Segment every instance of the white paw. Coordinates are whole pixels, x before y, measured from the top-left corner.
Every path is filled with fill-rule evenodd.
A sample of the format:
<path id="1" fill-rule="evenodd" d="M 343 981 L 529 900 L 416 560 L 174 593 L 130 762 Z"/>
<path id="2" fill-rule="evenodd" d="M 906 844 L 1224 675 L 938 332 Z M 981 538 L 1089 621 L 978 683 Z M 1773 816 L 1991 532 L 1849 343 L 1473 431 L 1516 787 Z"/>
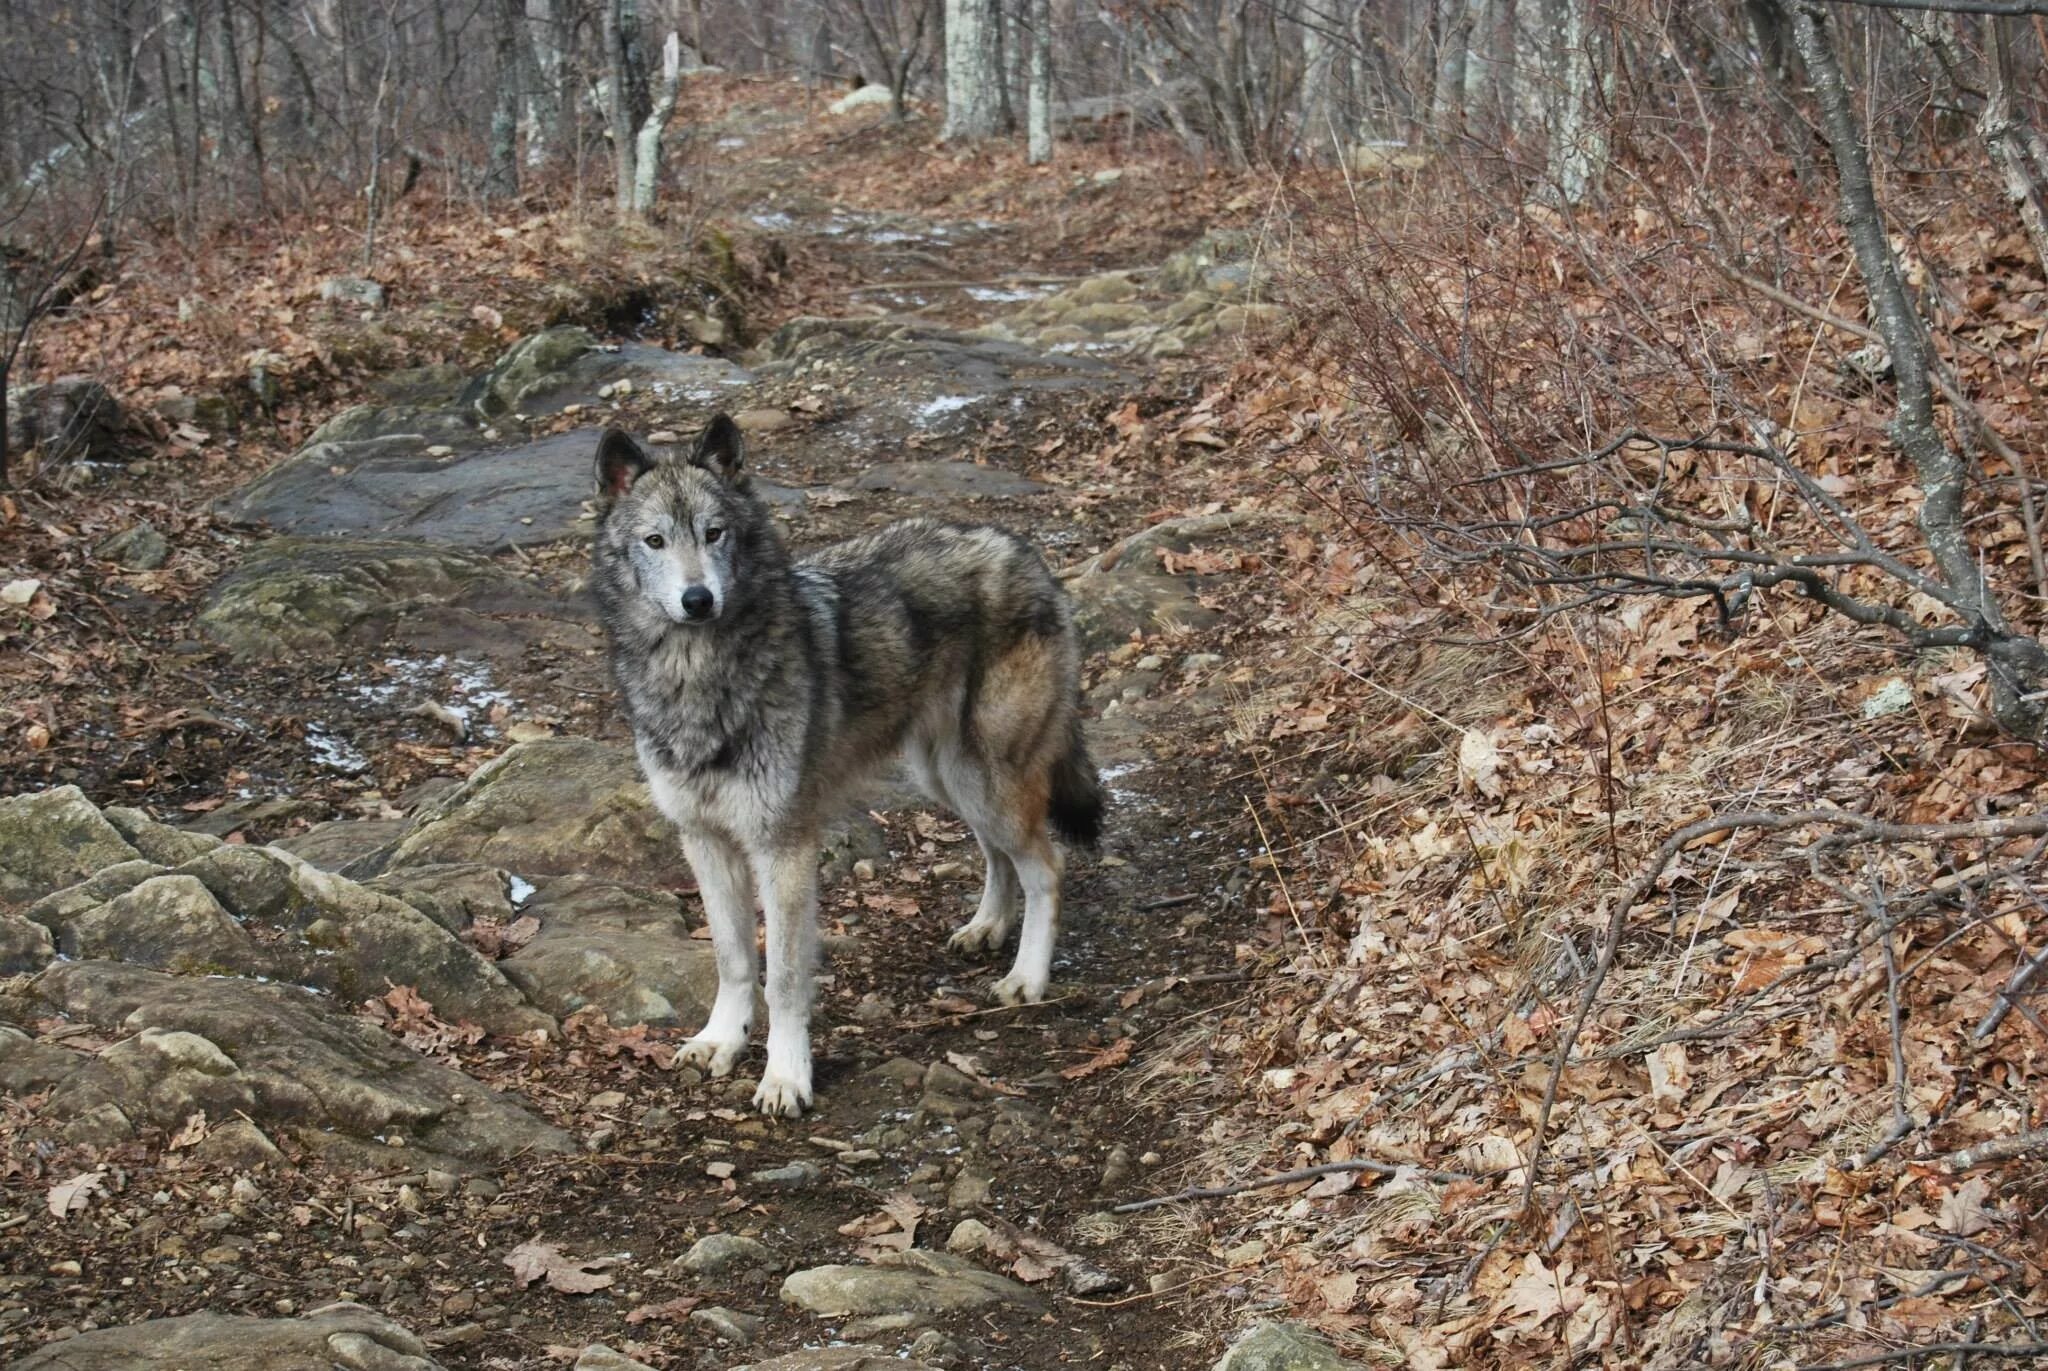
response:
<path id="1" fill-rule="evenodd" d="M 1044 999 L 1048 988 L 1049 978 L 1042 976 L 1029 976 L 1020 972 L 1014 971 L 993 985 L 991 992 L 992 998 L 1002 1004 L 1011 1006 L 1040 1003 Z"/>
<path id="2" fill-rule="evenodd" d="M 1008 935 L 1009 929 L 1001 925 L 984 924 L 978 919 L 956 929 L 949 939 L 948 945 L 950 949 L 963 953 L 993 952 L 1001 947 Z"/>
<path id="3" fill-rule="evenodd" d="M 703 1068 L 714 1078 L 722 1078 L 730 1075 L 738 1061 L 746 1053 L 747 1041 L 743 1034 L 737 1039 L 718 1037 L 705 1033 L 687 1040 L 677 1049 L 674 1066 L 695 1066 Z"/>
<path id="4" fill-rule="evenodd" d="M 808 1072 L 799 1075 L 785 1075 L 772 1070 L 765 1074 L 754 1096 L 754 1105 L 762 1114 L 791 1118 L 799 1118 L 812 1102 L 813 1095 Z"/>

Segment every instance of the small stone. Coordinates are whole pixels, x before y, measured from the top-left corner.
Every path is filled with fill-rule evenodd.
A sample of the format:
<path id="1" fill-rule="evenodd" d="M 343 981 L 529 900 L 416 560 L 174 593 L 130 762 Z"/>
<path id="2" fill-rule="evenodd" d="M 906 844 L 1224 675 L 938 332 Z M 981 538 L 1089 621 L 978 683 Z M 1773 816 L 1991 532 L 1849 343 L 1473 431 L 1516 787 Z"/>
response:
<path id="1" fill-rule="evenodd" d="M 655 1371 L 651 1366 L 631 1358 L 603 1344 L 592 1344 L 585 1348 L 574 1364 L 573 1371 Z"/>
<path id="2" fill-rule="evenodd" d="M 689 1321 L 709 1329 L 713 1335 L 726 1342 L 740 1345 L 751 1341 L 763 1325 L 763 1320 L 759 1317 L 720 1306 L 692 1310 Z"/>
<path id="3" fill-rule="evenodd" d="M 957 1210 L 975 1208 L 988 1204 L 992 1194 L 992 1178 L 963 1169 L 955 1178 L 949 1188 L 947 1198 L 948 1207 Z"/>
<path id="4" fill-rule="evenodd" d="M 1091 1298 L 1123 1289 L 1127 1283 L 1124 1279 L 1100 1268 L 1077 1261 L 1066 1266 L 1062 1274 L 1069 1294 L 1078 1298 Z"/>
<path id="5" fill-rule="evenodd" d="M 425 450 L 426 455 L 436 458 L 444 458 L 454 455 L 454 448 L 445 444 L 429 445 Z"/>
<path id="6" fill-rule="evenodd" d="M 995 1242 L 995 1235 L 988 1225 L 977 1219 L 969 1218 L 956 1224 L 947 1240 L 946 1250 L 957 1255 L 970 1256 L 989 1250 Z"/>
<path id="7" fill-rule="evenodd" d="M 957 861 L 946 861 L 935 864 L 931 869 L 932 878 L 943 880 L 949 880 L 957 878 L 966 874 L 967 870 L 965 863 Z"/>
<path id="8" fill-rule="evenodd" d="M 425 1184 L 432 1193 L 443 1195 L 452 1194 L 459 1186 L 459 1178 L 454 1172 L 438 1169 L 429 1169 L 425 1175 Z"/>
<path id="9" fill-rule="evenodd" d="M 819 1165 L 806 1160 L 799 1160 L 780 1167 L 754 1171 L 747 1176 L 748 1183 L 753 1186 L 782 1190 L 802 1190 L 817 1184 L 825 1175 Z"/>
<path id="10" fill-rule="evenodd" d="M 865 857 L 854 862 L 851 869 L 855 878 L 864 882 L 874 881 L 876 874 L 876 867 L 873 861 Z"/>
<path id="11" fill-rule="evenodd" d="M 1139 1164 L 1148 1167 L 1155 1167 L 1161 1164 L 1164 1159 L 1162 1155 L 1156 1151 L 1147 1151 L 1139 1157 Z"/>
<path id="12" fill-rule="evenodd" d="M 1128 1150 L 1123 1144 L 1117 1144 L 1112 1149 L 1106 1161 L 1100 1182 L 1100 1188 L 1105 1191 L 1119 1190 L 1128 1180 L 1132 1172 L 1131 1160 Z"/>
<path id="13" fill-rule="evenodd" d="M 75 1260 L 61 1260 L 50 1265 L 48 1269 L 52 1275 L 76 1277 L 82 1274 L 81 1264 Z"/>
<path id="14" fill-rule="evenodd" d="M 230 1194 L 233 1199 L 242 1203 L 252 1203 L 262 1198 L 262 1189 L 248 1176 L 237 1176 L 230 1189 Z"/>
<path id="15" fill-rule="evenodd" d="M 713 1233 L 699 1239 L 678 1262 L 686 1272 L 701 1276 L 723 1276 L 737 1271 L 753 1269 L 775 1269 L 779 1263 L 773 1251 L 759 1241 L 735 1234 Z"/>
<path id="16" fill-rule="evenodd" d="M 946 1371 L 969 1364 L 972 1356 L 958 1340 L 938 1330 L 925 1330 L 906 1348 L 906 1355 L 916 1361 Z"/>
<path id="17" fill-rule="evenodd" d="M 1239 1337 L 1215 1366 L 1214 1371 L 1356 1371 L 1356 1365 L 1338 1356 L 1329 1344 L 1305 1328 L 1291 1323 L 1263 1322 L 1252 1327 Z"/>
<path id="18" fill-rule="evenodd" d="M 754 408 L 739 410 L 731 417 L 744 433 L 753 434 L 772 433 L 792 427 L 796 421 L 787 411 L 779 408 Z"/>

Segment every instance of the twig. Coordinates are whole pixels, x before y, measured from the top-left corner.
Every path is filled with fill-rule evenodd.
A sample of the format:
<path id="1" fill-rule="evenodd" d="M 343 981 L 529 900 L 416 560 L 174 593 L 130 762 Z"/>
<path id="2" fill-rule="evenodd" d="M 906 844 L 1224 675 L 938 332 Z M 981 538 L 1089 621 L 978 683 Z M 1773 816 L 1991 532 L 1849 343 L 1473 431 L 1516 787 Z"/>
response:
<path id="1" fill-rule="evenodd" d="M 1384 1176 L 1394 1176 L 1406 1172 L 1437 1182 L 1468 1181 L 1482 1178 L 1474 1173 L 1413 1168 L 1366 1160 L 1352 1160 L 1311 1166 L 1219 1187 L 1190 1187 L 1178 1193 L 1129 1202 L 1113 1207 L 1110 1212 L 1115 1214 L 1132 1213 L 1186 1201 L 1227 1198 L 1254 1190 L 1314 1179 L 1327 1175 L 1363 1172 Z"/>
<path id="2" fill-rule="evenodd" d="M 1837 1362 L 1802 1364 L 1795 1371 L 1850 1371 L 1905 1362 L 1911 1364 L 1924 1357 L 1943 1355 L 1980 1356 L 2001 1359 L 2029 1358 L 2048 1354 L 2048 1340 L 2004 1343 L 1956 1342 L 1924 1344 Z"/>
<path id="3" fill-rule="evenodd" d="M 1137 907 L 1138 912 L 1148 913 L 1172 909 L 1192 903 L 1200 898 L 1199 892 L 1185 892 L 1160 897 L 1144 902 Z"/>
<path id="4" fill-rule="evenodd" d="M 1991 1036 L 2002 1023 L 2015 1005 L 2017 996 L 2048 964 L 2048 946 L 2044 946 L 2040 952 L 2017 968 L 2005 987 L 1998 993 L 1998 1002 L 1972 1032 L 1972 1039 L 1980 1042 Z"/>
<path id="5" fill-rule="evenodd" d="M 1880 936 L 1886 973 L 1891 1065 L 1893 1080 L 1893 1121 L 1887 1135 L 1866 1152 L 1860 1160 L 1860 1167 L 1869 1167 L 1881 1159 L 1914 1128 L 1903 1042 L 1902 1015 L 1899 992 L 1899 974 L 1891 929 L 1886 926 Z M 1873 871 L 1871 912 L 1881 925 L 1886 923 L 1882 883 Z"/>
<path id="6" fill-rule="evenodd" d="M 2048 1150 L 2048 1128 L 2036 1128 L 2003 1137 L 1991 1139 L 1949 1154 L 1944 1160 L 1947 1165 L 1957 1169 L 1967 1169 L 1993 1162 L 2008 1160 L 2031 1152 Z"/>

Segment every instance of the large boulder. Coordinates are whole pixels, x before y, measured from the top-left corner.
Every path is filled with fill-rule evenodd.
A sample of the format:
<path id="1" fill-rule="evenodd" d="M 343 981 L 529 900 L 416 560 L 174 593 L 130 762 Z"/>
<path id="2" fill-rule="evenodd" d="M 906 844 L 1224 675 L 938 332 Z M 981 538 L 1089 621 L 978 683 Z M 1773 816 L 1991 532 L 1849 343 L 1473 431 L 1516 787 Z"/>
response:
<path id="1" fill-rule="evenodd" d="M 295 1319 L 272 1319 L 204 1313 L 93 1330 L 47 1346 L 14 1363 L 11 1371 L 441 1371 L 423 1343 L 405 1328 L 360 1305 L 336 1303 Z"/>
<path id="2" fill-rule="evenodd" d="M 105 867 L 141 856 L 76 786 L 66 786 L 0 801 L 0 903 L 29 903 L 83 879 Z"/>
<path id="3" fill-rule="evenodd" d="M 881 1256 L 873 1265 L 828 1265 L 795 1272 L 785 1279 L 780 1292 L 784 1302 L 828 1318 L 901 1315 L 932 1317 L 971 1312 L 997 1304 L 1035 1312 L 1044 1306 L 1040 1296 L 1019 1282 L 984 1271 L 959 1257 L 919 1249 Z"/>
<path id="4" fill-rule="evenodd" d="M 539 919 L 539 933 L 500 965 L 506 976 L 536 1005 L 561 1018 L 591 1005 L 603 1010 L 613 1025 L 647 1024 L 664 1027 L 702 1024 L 718 988 L 715 955 L 709 942 L 691 939 L 678 897 L 588 876 L 567 876 L 544 882 L 523 911 Z"/>
<path id="5" fill-rule="evenodd" d="M 263 544 L 215 586 L 197 621 L 202 633 L 240 658 L 271 660 L 311 655 L 332 655 L 347 641 L 377 639 L 395 620 L 428 606 L 453 604 L 513 589 L 517 582 L 485 558 L 455 550 L 394 541 L 347 542 L 282 537 Z"/>
<path id="6" fill-rule="evenodd" d="M 598 349 L 598 342 L 588 330 L 574 326 L 559 326 L 525 338 L 510 348 L 476 384 L 471 402 L 477 412 L 487 420 L 519 411 L 528 396 L 539 389 L 559 383 L 575 362 Z"/>
<path id="7" fill-rule="evenodd" d="M 244 1115 L 260 1129 L 326 1151 L 336 1137 L 415 1149 L 414 1164 L 437 1157 L 467 1164 L 572 1150 L 572 1140 L 497 1092 L 451 1067 L 425 1060 L 364 1019 L 335 1013 L 323 997 L 296 986 L 254 983 L 239 979 L 179 977 L 113 962 L 59 962 L 32 981 L 29 991 L 57 1013 L 125 1036 L 115 1048 L 86 1059 L 55 1087 L 40 1114 L 82 1141 L 110 1142 L 144 1126 L 174 1131 L 199 1112 L 215 1122 Z"/>
<path id="8" fill-rule="evenodd" d="M 108 822 L 145 858 L 160 865 L 174 866 L 198 856 L 220 845 L 222 840 L 211 834 L 181 829 L 162 823 L 141 810 L 124 806 L 109 806 L 103 812 Z"/>
<path id="9" fill-rule="evenodd" d="M 129 891 L 62 924 L 58 946 L 70 958 L 110 958 L 138 965 L 191 974 L 268 975 L 276 969 L 273 958 L 197 879 L 189 875 L 168 874 L 148 878 Z"/>
<path id="10" fill-rule="evenodd" d="M 0 978 L 41 970 L 57 955 L 48 929 L 28 919 L 10 914 L 0 914 Z"/>
<path id="11" fill-rule="evenodd" d="M 73 462 L 115 462 L 123 456 L 121 437 L 124 420 L 121 407 L 104 385 L 91 377 L 71 375 L 19 391 L 11 400 L 14 421 L 9 432 L 9 447 L 21 448 L 40 447 L 46 461 Z"/>
<path id="12" fill-rule="evenodd" d="M 630 749 L 583 739 L 557 738 L 516 745 L 477 771 L 459 789 L 428 807 L 395 849 L 385 869 L 453 862 L 483 862 L 527 877 L 581 873 L 657 886 L 687 879 L 688 870 L 672 828 L 655 807 Z"/>

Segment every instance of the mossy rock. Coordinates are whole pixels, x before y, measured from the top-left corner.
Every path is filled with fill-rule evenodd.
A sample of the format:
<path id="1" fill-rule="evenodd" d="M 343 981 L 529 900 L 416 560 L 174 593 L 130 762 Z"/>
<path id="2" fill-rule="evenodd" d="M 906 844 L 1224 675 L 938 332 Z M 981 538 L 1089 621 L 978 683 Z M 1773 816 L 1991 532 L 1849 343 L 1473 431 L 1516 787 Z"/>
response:
<path id="1" fill-rule="evenodd" d="M 77 883 L 106 867 L 138 859 L 141 855 L 75 785 L 0 800 L 0 902 L 25 904 Z"/>

